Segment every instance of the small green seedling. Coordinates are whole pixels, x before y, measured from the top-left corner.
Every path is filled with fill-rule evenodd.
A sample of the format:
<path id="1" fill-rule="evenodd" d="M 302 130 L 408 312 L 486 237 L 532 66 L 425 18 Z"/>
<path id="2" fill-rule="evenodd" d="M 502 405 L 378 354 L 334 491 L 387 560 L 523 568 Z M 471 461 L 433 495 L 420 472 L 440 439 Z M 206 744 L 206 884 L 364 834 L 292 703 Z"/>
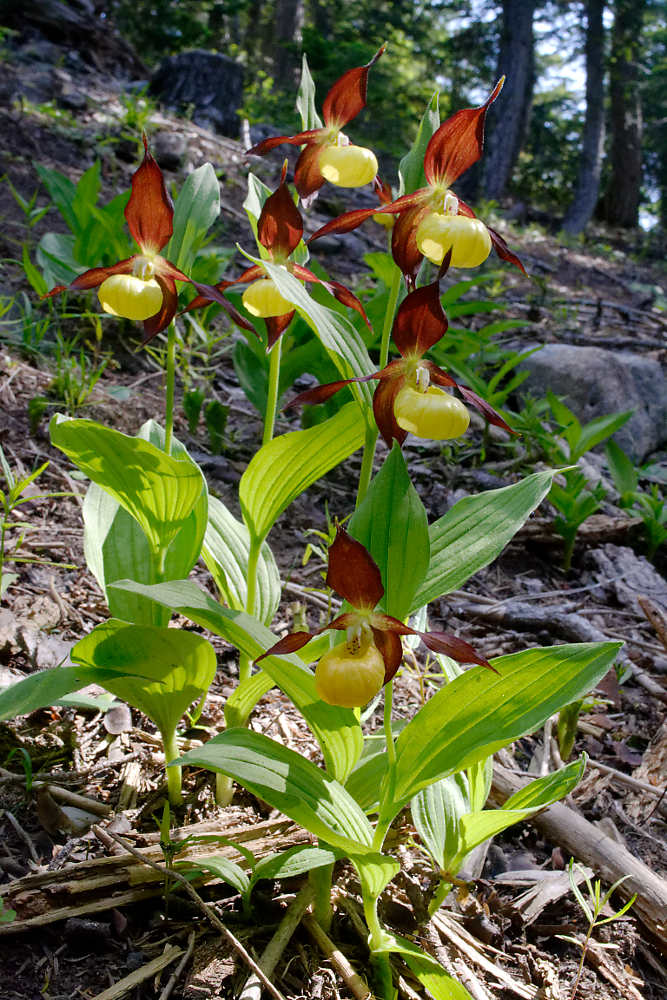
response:
<path id="1" fill-rule="evenodd" d="M 625 903 L 621 909 L 606 917 L 599 916 L 613 894 L 620 885 L 631 876 L 623 876 L 612 885 L 605 895 L 601 897 L 601 882 L 598 878 L 592 883 L 581 867 L 571 858 L 569 863 L 568 872 L 571 887 L 577 901 L 589 924 L 588 929 L 583 942 L 575 937 L 563 935 L 556 935 L 561 939 L 572 943 L 581 948 L 581 956 L 576 976 L 570 996 L 570 1000 L 575 1000 L 589 943 L 593 932 L 595 928 L 622 918 L 628 911 L 638 897 L 636 893 Z M 587 901 L 578 886 L 575 872 L 584 878 L 588 892 Z M 614 947 L 612 944 L 605 947 Z"/>
<path id="2" fill-rule="evenodd" d="M 609 441 L 606 447 L 606 454 L 611 475 L 615 486 L 620 495 L 619 504 L 622 508 L 636 513 L 643 521 L 649 559 L 653 559 L 658 549 L 667 539 L 667 509 L 664 498 L 657 483 L 651 483 L 648 494 L 640 488 L 640 472 L 632 461 L 614 441 Z"/>

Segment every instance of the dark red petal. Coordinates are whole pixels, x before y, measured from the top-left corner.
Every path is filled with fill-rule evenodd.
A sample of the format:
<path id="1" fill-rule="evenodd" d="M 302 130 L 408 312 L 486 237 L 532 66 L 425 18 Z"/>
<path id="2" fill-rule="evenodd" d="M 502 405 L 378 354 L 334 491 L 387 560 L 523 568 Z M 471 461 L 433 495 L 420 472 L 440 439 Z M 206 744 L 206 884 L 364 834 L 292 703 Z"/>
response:
<path id="1" fill-rule="evenodd" d="M 416 634 L 414 630 L 399 620 L 391 616 L 382 613 L 374 612 L 369 618 L 369 622 L 372 627 L 377 630 L 392 632 L 398 635 L 412 635 Z"/>
<path id="2" fill-rule="evenodd" d="M 163 300 L 160 310 L 153 316 L 144 321 L 144 336 L 142 340 L 142 345 L 149 341 L 160 332 L 166 328 L 173 319 L 177 311 L 178 305 L 178 297 L 174 280 L 167 276 L 156 275 L 155 279 L 158 283 L 163 293 Z"/>
<path id="3" fill-rule="evenodd" d="M 282 182 L 274 193 L 267 198 L 259 217 L 257 229 L 258 240 L 264 247 L 272 252 L 288 256 L 296 249 L 303 235 L 303 225 L 301 215 L 283 178 Z"/>
<path id="4" fill-rule="evenodd" d="M 416 232 L 421 220 L 432 210 L 422 202 L 409 208 L 400 214 L 392 230 L 392 255 L 397 265 L 405 276 L 415 279 L 420 266 L 423 256 L 419 250 L 416 241 Z"/>
<path id="5" fill-rule="evenodd" d="M 386 182 L 382 181 L 380 177 L 376 176 L 373 183 L 375 191 L 381 204 L 384 206 L 392 203 L 393 197 L 391 185 Z"/>
<path id="6" fill-rule="evenodd" d="M 295 313 L 295 309 L 276 317 L 269 317 L 265 319 L 267 331 L 267 351 L 271 349 L 280 337 L 285 331 L 289 325 Z"/>
<path id="7" fill-rule="evenodd" d="M 387 446 L 391 448 L 393 439 L 402 445 L 408 433 L 397 424 L 394 413 L 394 404 L 396 396 L 405 381 L 405 376 L 403 372 L 403 362 L 397 360 L 386 367 L 385 372 L 397 365 L 397 374 L 383 377 L 376 388 L 373 398 L 373 408 L 376 424 Z"/>
<path id="8" fill-rule="evenodd" d="M 512 430 L 499 414 L 485 401 L 470 389 L 459 384 L 457 387 L 462 396 L 482 414 L 489 423 L 503 429 L 513 436 L 519 433 Z"/>
<path id="9" fill-rule="evenodd" d="M 465 202 L 458 198 L 458 210 L 457 214 L 462 215 L 466 217 L 472 218 L 476 218 L 474 211 Z"/>
<path id="10" fill-rule="evenodd" d="M 222 282 L 215 286 L 192 282 L 199 295 L 187 306 L 186 312 L 203 306 L 211 302 L 215 302 L 222 306 L 234 323 L 241 328 L 253 333 L 257 336 L 257 332 L 251 322 L 240 313 L 224 296 L 221 291 L 221 285 L 227 286 L 235 282 Z M 261 268 L 257 268 L 260 274 L 264 273 Z"/>
<path id="11" fill-rule="evenodd" d="M 474 663 L 496 671 L 484 656 L 478 654 L 470 644 L 454 635 L 437 631 L 430 632 L 416 632 L 430 651 L 445 654 L 460 663 Z"/>
<path id="12" fill-rule="evenodd" d="M 342 526 L 338 526 L 336 537 L 329 549 L 328 570 L 326 580 L 327 585 L 347 601 L 356 610 L 373 609 L 384 595 L 384 589 L 379 568 L 363 545 L 351 537 Z"/>
<path id="13" fill-rule="evenodd" d="M 294 275 L 300 279 L 307 282 L 316 282 L 324 287 L 339 301 L 348 307 L 352 308 L 359 313 L 372 333 L 372 326 L 359 299 L 345 286 L 341 283 L 330 280 L 325 280 L 318 278 L 315 274 L 304 267 L 296 264 L 293 268 Z"/>
<path id="14" fill-rule="evenodd" d="M 108 277 L 115 274 L 130 274 L 133 268 L 133 264 L 136 255 L 108 267 L 91 268 L 80 275 L 69 285 L 58 285 L 40 297 L 43 299 L 52 297 L 65 291 L 83 291 L 98 287 Z"/>
<path id="15" fill-rule="evenodd" d="M 423 366 L 427 368 L 430 374 L 431 381 L 438 385 L 446 387 L 453 387 L 460 388 L 454 379 L 447 373 L 429 360 L 422 362 Z"/>
<path id="16" fill-rule="evenodd" d="M 360 616 L 354 612 L 348 612 L 340 615 L 335 618 L 325 626 L 316 631 L 318 634 L 329 629 L 343 631 L 350 627 L 354 627 L 360 624 Z"/>
<path id="17" fill-rule="evenodd" d="M 161 170 L 148 150 L 147 140 L 144 134 L 143 138 L 145 151 L 143 162 L 132 177 L 132 192 L 124 213 L 130 232 L 142 251 L 159 252 L 170 239 L 173 231 L 173 203 L 167 190 Z"/>
<path id="18" fill-rule="evenodd" d="M 327 135 L 327 129 L 314 129 L 299 133 L 293 136 L 286 136 L 270 137 L 264 140 L 247 150 L 244 155 L 263 155 L 282 144 L 301 145 L 317 142 Z"/>
<path id="19" fill-rule="evenodd" d="M 355 382 L 366 382 L 376 379 L 381 378 L 381 373 L 373 373 L 372 375 L 356 377 L 327 384 L 316 386 L 299 394 L 286 404 L 284 408 L 286 410 L 296 406 L 309 404 L 314 405 L 325 402 L 343 388 L 348 385 Z"/>
<path id="20" fill-rule="evenodd" d="M 382 656 L 385 664 L 385 668 L 384 685 L 392 680 L 401 664 L 403 656 L 403 650 L 400 636 L 394 632 L 386 631 L 372 627 L 372 631 L 375 644 Z"/>
<path id="21" fill-rule="evenodd" d="M 319 161 L 323 145 L 307 145 L 302 151 L 296 163 L 294 177 L 295 186 L 301 197 L 305 198 L 317 191 L 324 184 L 325 180 L 320 170 Z"/>
<path id="22" fill-rule="evenodd" d="M 504 82 L 504 76 L 496 85 L 486 102 L 478 108 L 461 110 L 445 121 L 432 136 L 426 148 L 424 162 L 424 171 L 427 182 L 431 185 L 440 185 L 448 187 L 480 158 L 482 154 L 484 136 L 484 123 L 487 110 L 499 94 Z"/>
<path id="23" fill-rule="evenodd" d="M 186 282 L 190 282 L 191 279 L 166 259 L 158 256 L 154 261 L 156 275 L 160 275 L 172 278 L 174 280 Z"/>
<path id="24" fill-rule="evenodd" d="M 394 324 L 392 334 L 394 342 L 402 356 L 421 356 L 430 348 L 440 340 L 447 330 L 448 322 L 440 302 L 439 280 L 429 284 L 409 293 L 399 307 Z"/>
<path id="25" fill-rule="evenodd" d="M 324 99 L 322 110 L 323 119 L 328 128 L 341 128 L 351 120 L 362 110 L 366 103 L 367 83 L 369 69 L 380 57 L 385 50 L 384 44 L 376 53 L 368 64 L 362 67 L 352 69 L 343 74 L 333 85 Z"/>
<path id="26" fill-rule="evenodd" d="M 357 228 L 366 220 L 382 210 L 378 208 L 372 209 L 363 209 L 355 210 L 345 213 L 318 229 L 313 235 L 308 238 L 307 243 L 309 244 L 313 241 L 327 235 L 335 233 L 347 233 Z"/>
<path id="27" fill-rule="evenodd" d="M 262 654 L 254 660 L 254 664 L 256 664 L 266 657 L 272 655 L 286 655 L 297 651 L 303 648 L 314 637 L 314 633 L 303 631 L 299 631 L 289 634 L 281 639 Z"/>
<path id="28" fill-rule="evenodd" d="M 519 258 L 510 250 L 502 236 L 496 231 L 487 226 L 488 231 L 493 245 L 499 257 L 504 260 L 516 266 L 526 275 L 525 269 Z"/>

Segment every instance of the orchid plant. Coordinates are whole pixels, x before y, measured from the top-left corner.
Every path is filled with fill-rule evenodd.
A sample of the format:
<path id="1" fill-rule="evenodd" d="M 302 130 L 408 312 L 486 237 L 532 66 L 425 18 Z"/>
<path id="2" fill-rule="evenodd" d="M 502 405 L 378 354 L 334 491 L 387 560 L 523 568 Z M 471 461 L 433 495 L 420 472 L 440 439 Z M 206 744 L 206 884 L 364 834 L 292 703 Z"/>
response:
<path id="1" fill-rule="evenodd" d="M 283 143 L 302 146 L 294 177 L 297 194 L 308 198 L 327 180 L 344 187 L 375 182 L 380 207 L 348 212 L 316 233 L 348 231 L 375 213 L 392 220 L 392 284 L 381 326 L 379 365 L 347 316 L 310 296 L 304 285 L 316 282 L 369 323 L 356 294 L 305 267 L 304 224 L 283 169 L 277 189 L 249 210 L 260 252 L 238 278 L 203 286 L 187 277 L 185 239 L 203 240 L 219 209 L 218 186 L 212 170 L 204 171 L 174 208 L 146 139 L 143 162 L 134 176 L 125 218 L 140 253 L 109 267 L 91 268 L 71 282 L 71 291 L 97 288 L 103 310 L 144 324 L 144 341 L 169 330 L 165 428 L 150 420 L 133 437 L 89 420 L 52 419 L 51 439 L 91 482 L 84 504 L 85 556 L 108 601 L 111 618 L 75 646 L 73 666 L 31 675 L 0 694 L 0 719 L 32 711 L 94 680 L 145 712 L 162 732 L 171 803 L 181 801 L 180 769 L 187 764 L 214 770 L 218 801 L 229 801 L 235 780 L 319 838 L 322 857 L 312 871 L 316 919 L 330 923 L 332 859 L 346 857 L 356 867 L 362 890 L 375 990 L 385 1000 L 396 996 L 390 956 L 401 956 L 432 997 L 470 997 L 427 951 L 381 926 L 377 900 L 400 868 L 386 837 L 398 813 L 410 806 L 441 883 L 432 906 L 436 907 L 471 849 L 498 830 L 569 792 L 581 775 L 581 762 L 534 784 L 500 815 L 484 809 L 490 756 L 592 689 L 613 663 L 619 644 L 580 644 L 528 650 L 488 660 L 455 632 L 427 626 L 428 607 L 494 560 L 551 488 L 553 470 L 539 471 L 507 487 L 468 497 L 430 525 L 401 448 L 408 433 L 441 441 L 464 433 L 470 420 L 465 404 L 450 389 L 506 433 L 511 431 L 489 404 L 426 356 L 448 334 L 439 285 L 449 267 L 478 266 L 491 249 L 524 271 L 504 241 L 451 192 L 450 185 L 481 156 L 485 113 L 500 92 L 502 80 L 481 107 L 459 112 L 439 126 L 431 107 L 408 159 L 420 171 L 401 171 L 402 196 L 392 202 L 388 186 L 376 180 L 377 164 L 373 152 L 351 144 L 342 131 L 365 104 L 368 73 L 384 47 L 366 65 L 346 72 L 323 100 L 323 124 L 316 120 L 307 66 L 300 95 L 303 132 L 265 140 L 248 152 L 262 154 Z M 264 320 L 272 361 L 272 417 L 239 485 L 240 520 L 209 492 L 203 473 L 173 433 L 173 341 L 178 305 L 177 282 L 194 283 L 197 296 L 185 309 L 217 301 L 243 329 L 255 329 L 251 320 Z M 270 630 L 282 594 L 279 572 L 267 538 L 277 521 L 299 494 L 363 446 L 355 510 L 346 528 L 339 526 L 328 552 L 327 584 L 345 603 L 326 624 L 277 638 Z M 307 429 L 274 434 L 281 339 L 295 314 L 309 326 L 341 378 L 293 399 L 320 403 L 347 386 L 352 396 L 333 416 Z M 216 669 L 213 648 L 203 636 L 167 625 L 174 612 L 223 639 L 239 651 L 238 684 L 225 703 L 226 730 L 199 748 L 179 756 L 177 724 L 191 702 L 204 697 Z M 318 742 L 324 767 L 246 726 L 256 703 L 275 685 L 289 698 Z M 407 644 L 421 641 L 442 670 L 443 683 L 397 733 L 392 723 L 393 689 Z M 382 696 L 384 724 L 374 733 L 360 720 L 359 708 Z M 201 556 L 218 588 L 220 601 L 187 576 Z M 417 271 L 423 255 L 440 266 L 436 279 L 417 287 Z M 447 781 L 465 785 L 463 807 L 452 809 Z M 243 315 L 226 300 L 227 290 L 243 284 Z M 201 858 L 198 868 L 228 877 L 230 868 Z M 379 432 L 390 449 L 378 469 L 374 460 Z M 344 641 L 331 646 L 331 633 L 345 632 Z M 423 170 L 426 187 L 413 183 L 415 173 Z M 392 339 L 399 357 L 389 362 Z M 444 826 L 448 837 L 430 836 Z"/>

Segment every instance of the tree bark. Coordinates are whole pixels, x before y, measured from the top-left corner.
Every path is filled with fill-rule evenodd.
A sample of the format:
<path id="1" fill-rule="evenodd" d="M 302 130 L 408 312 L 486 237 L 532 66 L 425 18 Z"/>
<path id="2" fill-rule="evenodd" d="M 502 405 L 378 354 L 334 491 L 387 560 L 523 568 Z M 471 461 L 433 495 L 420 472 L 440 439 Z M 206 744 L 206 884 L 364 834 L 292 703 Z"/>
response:
<path id="1" fill-rule="evenodd" d="M 275 8 L 274 33 L 275 44 L 273 73 L 275 87 L 279 90 L 285 90 L 293 88 L 296 83 L 297 75 L 300 64 L 299 56 L 301 45 L 304 16 L 304 7 L 303 0 L 277 0 Z"/>
<path id="2" fill-rule="evenodd" d="M 615 17 L 612 32 L 612 44 L 610 68 L 611 126 L 611 178 L 604 198 L 603 213 L 605 221 L 620 227 L 631 228 L 638 226 L 641 177 L 642 114 L 639 87 L 639 60 L 641 49 L 641 27 L 647 0 L 615 0 Z"/>
<path id="3" fill-rule="evenodd" d="M 586 55 L 586 107 L 582 151 L 574 197 L 564 219 L 563 227 L 566 232 L 574 235 L 583 231 L 593 215 L 598 198 L 604 140 L 604 38 L 603 15 L 605 0 L 587 0 Z"/>
<path id="4" fill-rule="evenodd" d="M 528 122 L 534 82 L 534 50 L 533 17 L 537 0 L 503 0 L 501 45 L 498 63 L 498 76 L 506 74 L 506 81 L 502 93 L 490 110 L 488 118 L 489 132 L 483 163 L 482 186 L 485 197 L 499 200 L 504 194 L 520 151 Z"/>

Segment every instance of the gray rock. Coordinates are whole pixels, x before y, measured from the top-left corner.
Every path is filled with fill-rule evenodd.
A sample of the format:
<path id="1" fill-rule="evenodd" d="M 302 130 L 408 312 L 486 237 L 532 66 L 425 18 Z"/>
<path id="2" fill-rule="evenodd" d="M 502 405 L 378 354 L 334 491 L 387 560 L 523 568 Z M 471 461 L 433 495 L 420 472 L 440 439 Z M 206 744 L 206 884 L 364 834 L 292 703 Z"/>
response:
<path id="1" fill-rule="evenodd" d="M 166 58 L 153 75 L 149 91 L 171 108 L 181 112 L 192 112 L 192 119 L 197 125 L 230 137 L 239 136 L 240 121 L 237 113 L 242 103 L 243 67 L 230 58 L 218 53 L 201 50 L 188 50 Z"/>
<path id="2" fill-rule="evenodd" d="M 636 461 L 640 461 L 667 442 L 667 396 L 664 371 L 658 361 L 627 352 L 615 352 L 596 347 L 585 347 L 557 344 L 548 344 L 523 362 L 521 368 L 529 371 L 529 377 L 523 385 L 523 390 L 542 395 L 549 389 L 562 398 L 584 424 L 601 415 L 630 410 L 635 411 L 629 422 L 614 435 L 614 440 Z"/>
<path id="3" fill-rule="evenodd" d="M 187 153 L 187 143 L 184 135 L 167 131 L 157 133 L 152 139 L 152 151 L 158 163 L 163 170 L 176 171 L 182 167 Z"/>

